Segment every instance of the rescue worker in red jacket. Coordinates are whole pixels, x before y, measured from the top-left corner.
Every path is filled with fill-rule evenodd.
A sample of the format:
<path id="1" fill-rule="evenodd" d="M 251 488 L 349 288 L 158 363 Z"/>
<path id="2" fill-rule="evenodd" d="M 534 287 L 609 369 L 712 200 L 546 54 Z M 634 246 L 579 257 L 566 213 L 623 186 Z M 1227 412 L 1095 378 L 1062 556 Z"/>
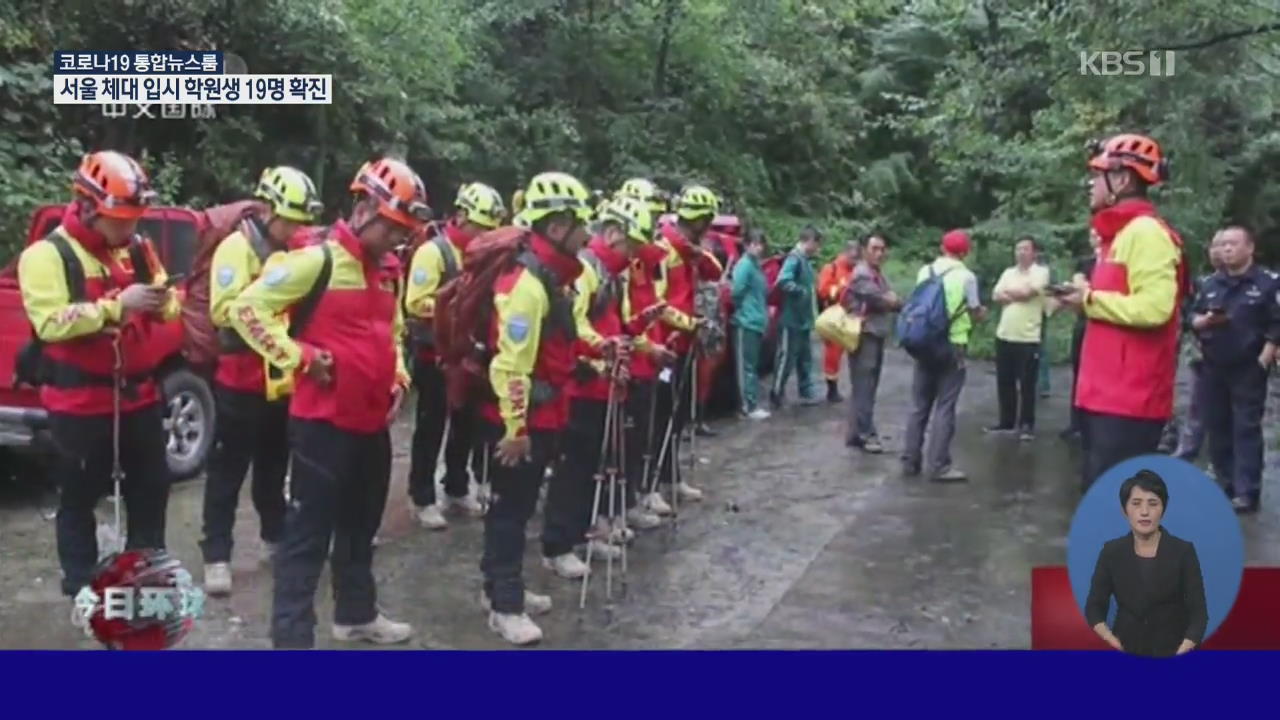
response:
<path id="1" fill-rule="evenodd" d="M 1085 489 L 1112 466 L 1124 460 L 1157 451 L 1163 427 L 1172 414 L 1175 369 L 1177 364 L 1180 304 L 1187 288 L 1185 263 L 1180 238 L 1159 215 L 1147 196 L 1148 189 L 1168 179 L 1168 166 L 1156 141 L 1142 135 L 1120 134 L 1090 148 L 1092 227 L 1101 239 L 1098 261 L 1090 279 L 1078 281 L 1076 291 L 1062 298 L 1064 304 L 1080 308 L 1087 319 L 1075 400 L 1082 414 L 1083 484 Z"/>
<path id="2" fill-rule="evenodd" d="M 101 496 L 112 488 L 114 417 L 119 402 L 118 449 L 123 475 L 122 492 L 127 511 L 127 547 L 132 550 L 165 548 L 165 517 L 170 481 L 156 372 L 161 358 L 152 350 L 151 341 L 160 324 L 177 317 L 181 307 L 148 240 L 134 235 L 138 221 L 155 197 L 146 173 L 134 159 L 112 150 L 86 155 L 73 178 L 74 200 L 65 208 L 61 224 L 47 237 L 28 246 L 19 257 L 18 276 L 24 308 L 42 348 L 40 395 L 57 452 L 52 473 L 61 491 L 55 528 L 64 595 L 71 597 L 89 583 L 99 556 L 94 509 Z"/>
<path id="3" fill-rule="evenodd" d="M 547 465 L 559 452 L 560 435 L 569 422 L 569 396 L 565 391 L 576 365 L 576 332 L 569 289 L 583 269 L 577 255 L 588 240 L 587 224 L 592 216 L 590 191 L 578 180 L 564 173 L 550 172 L 534 176 L 524 196 L 525 206 L 516 223 L 529 229 L 527 244 L 514 269 L 499 275 L 494 287 L 489 376 L 495 400 L 481 406 L 486 439 L 495 442 L 495 461 L 489 470 L 494 499 L 485 517 L 484 552 L 480 567 L 484 577 L 482 605 L 489 610 L 489 627 L 513 645 L 524 645 L 540 641 L 543 632 L 528 616 L 550 611 L 551 598 L 526 591 L 522 574 L 527 522 L 534 512 Z"/>
<path id="4" fill-rule="evenodd" d="M 263 213 L 247 216 L 235 231 L 219 243 L 210 262 L 209 311 L 213 325 L 218 329 L 219 353 L 213 386 L 217 415 L 215 443 L 208 461 L 203 506 L 203 538 L 201 544 L 204 566 L 205 591 L 214 596 L 232 592 L 231 558 L 235 515 L 241 486 L 252 463 L 252 499 L 260 520 L 260 535 L 271 555 L 283 533 L 285 511 L 284 480 L 288 467 L 288 398 L 292 391 L 293 377 L 273 368 L 245 344 L 231 327 L 228 312 L 232 300 L 267 268 L 299 244 L 295 239 L 299 229 L 314 222 L 322 209 L 316 189 L 308 175 L 294 168 L 282 166 L 264 170 L 254 195 L 266 203 Z"/>
<path id="5" fill-rule="evenodd" d="M 844 291 L 849 285 L 861 254 L 861 245 L 855 240 L 848 243 L 845 250 L 821 268 L 818 278 L 818 299 L 820 307 L 824 309 L 839 302 Z M 838 383 L 841 361 L 846 351 L 837 343 L 824 340 L 823 370 L 827 386 L 827 402 L 837 403 L 843 400 L 838 390 Z"/>
<path id="6" fill-rule="evenodd" d="M 405 307 L 414 353 L 414 377 L 418 396 L 408 484 L 415 517 L 422 526 L 434 530 L 447 529 L 448 523 L 442 510 L 450 506 L 474 517 L 483 513 L 481 505 L 470 493 L 467 464 L 473 448 L 474 413 L 469 411 L 448 412 L 445 379 L 437 361 L 432 330 L 436 297 L 441 287 L 463 271 L 466 248 L 473 238 L 498 226 L 506 212 L 500 194 L 490 186 L 477 182 L 465 185 L 460 189 L 455 202 L 455 212 L 439 233 L 429 238 L 418 247 L 411 260 L 405 296 Z M 444 508 L 437 504 L 435 479 L 442 439 L 445 443 Z M 448 437 L 445 441 L 446 417 L 449 425 Z"/>
<path id="7" fill-rule="evenodd" d="M 544 566 L 565 578 L 582 578 L 589 570 L 572 548 L 589 541 L 593 559 L 615 559 L 622 554 L 614 543 L 631 539 L 619 511 L 631 506 L 630 518 L 643 528 L 657 527 L 658 517 L 635 510 L 634 489 L 628 484 L 625 497 L 615 494 L 612 507 L 608 487 L 601 487 L 596 526 L 591 526 L 596 473 L 601 470 L 601 450 L 605 441 L 605 422 L 611 401 L 624 408 L 631 352 L 650 354 L 655 351 L 643 334 L 662 308 L 656 302 L 628 323 L 627 268 L 638 250 L 652 241 L 652 219 L 648 208 L 642 201 L 620 197 L 604 202 L 597 215 L 600 231 L 579 255 L 583 268 L 575 284 L 573 309 L 578 338 L 579 367 L 567 389 L 571 404 L 569 424 L 564 437 L 566 451 L 550 483 L 542 537 Z"/>
<path id="8" fill-rule="evenodd" d="M 387 498 L 391 459 L 389 429 L 410 382 L 402 350 L 404 325 L 399 292 L 401 269 L 392 251 L 431 217 L 424 183 L 403 161 L 382 158 L 361 167 L 350 187 L 356 199 L 349 219 L 334 223 L 325 242 L 289 253 L 244 290 L 228 309 L 232 325 L 248 345 L 285 373 L 298 373 L 290 410 L 292 460 L 290 509 L 274 566 L 275 584 L 271 636 L 276 648 L 308 648 L 314 645 L 314 596 L 327 555 L 330 561 L 335 603 L 333 636 L 340 641 L 362 640 L 382 644 L 408 641 L 411 626 L 390 620 L 379 612 L 372 566 L 373 542 Z M 308 324 L 296 338 L 290 337 L 280 317 L 309 294 L 316 282 L 326 287 Z"/>
<path id="9" fill-rule="evenodd" d="M 718 212 L 719 200 L 713 192 L 702 186 L 694 185 L 685 188 L 674 202 L 676 221 L 661 226 L 658 243 L 668 252 L 660 267 L 662 272 L 658 287 L 660 296 L 667 304 L 662 316 L 663 329 L 661 336 L 664 345 L 677 355 L 674 372 L 660 375 L 654 438 L 653 459 L 663 454 L 663 461 L 657 469 L 657 482 L 645 501 L 648 508 L 660 514 L 669 513 L 671 507 L 664 502 L 660 488 L 676 483 L 676 491 L 682 500 L 697 501 L 702 499 L 703 491 L 676 477 L 679 438 L 691 416 L 691 410 L 696 399 L 691 373 L 696 372 L 694 340 L 699 324 L 695 311 L 694 293 L 699 280 L 718 282 L 723 272 L 713 255 L 700 247 L 701 239 Z M 671 429 L 671 441 L 664 456 L 661 449 L 668 425 Z"/>
<path id="10" fill-rule="evenodd" d="M 656 455 L 650 453 L 655 439 L 663 429 L 656 427 L 657 373 L 675 362 L 675 355 L 661 342 L 662 328 L 655 323 L 640 332 L 651 351 L 631 353 L 630 378 L 627 395 L 626 473 L 629 493 L 647 491 Z M 628 267 L 626 288 L 628 301 L 623 308 L 625 322 L 633 325 L 645 308 L 666 306 L 660 296 L 661 265 L 667 256 L 667 249 L 654 241 L 637 249 Z M 636 178 L 626 181 L 616 197 L 635 199 L 647 204 L 652 219 L 660 218 L 668 209 L 665 194 L 647 179 Z M 629 526 L 644 529 L 655 527 L 661 522 L 660 516 L 669 514 L 673 511 L 661 496 L 642 498 L 628 514 Z"/>

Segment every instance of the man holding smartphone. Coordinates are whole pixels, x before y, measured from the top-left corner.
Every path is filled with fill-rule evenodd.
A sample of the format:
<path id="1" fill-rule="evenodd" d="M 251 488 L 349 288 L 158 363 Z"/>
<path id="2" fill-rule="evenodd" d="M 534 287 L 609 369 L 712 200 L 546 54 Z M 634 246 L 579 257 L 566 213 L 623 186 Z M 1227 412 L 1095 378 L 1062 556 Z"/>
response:
<path id="1" fill-rule="evenodd" d="M 1237 225 L 1221 229 L 1212 242 L 1222 266 L 1205 280 L 1193 309 L 1192 328 L 1200 339 L 1203 355 L 1201 398 L 1209 437 L 1212 461 L 1220 481 L 1225 484 L 1237 512 L 1254 512 L 1259 508 L 1263 451 L 1261 427 L 1270 368 L 1275 364 L 1280 338 L 1280 276 L 1253 263 L 1254 241 L 1250 231 Z"/>

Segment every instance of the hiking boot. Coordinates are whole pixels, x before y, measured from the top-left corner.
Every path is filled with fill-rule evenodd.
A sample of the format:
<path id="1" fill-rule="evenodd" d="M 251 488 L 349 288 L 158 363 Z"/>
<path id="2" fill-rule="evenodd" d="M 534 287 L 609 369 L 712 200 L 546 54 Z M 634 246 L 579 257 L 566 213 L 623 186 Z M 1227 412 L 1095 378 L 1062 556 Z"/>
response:
<path id="1" fill-rule="evenodd" d="M 621 548 L 604 540 L 591 540 L 588 547 L 592 560 L 600 562 L 608 560 L 620 560 L 622 556 L 623 552 Z"/>
<path id="2" fill-rule="evenodd" d="M 1034 429 L 1029 426 L 1023 426 L 1019 432 L 1019 440 L 1023 442 L 1028 442 L 1034 440 L 1035 436 Z"/>
<path id="3" fill-rule="evenodd" d="M 524 606 L 526 614 L 537 615 L 544 615 L 550 612 L 552 608 L 552 600 L 550 596 L 537 594 L 525 589 L 524 594 Z M 492 613 L 491 601 L 482 589 L 480 594 L 479 603 L 482 610 Z"/>
<path id="4" fill-rule="evenodd" d="M 410 639 L 412 635 L 412 628 L 409 624 L 392 621 L 380 613 L 374 621 L 361 625 L 342 625 L 335 623 L 333 627 L 333 636 L 335 640 L 346 642 L 362 641 L 377 644 L 395 644 L 404 642 Z"/>
<path id="5" fill-rule="evenodd" d="M 445 530 L 448 526 L 448 522 L 441 511 L 439 505 L 434 504 L 423 507 L 415 507 L 415 518 L 419 525 L 430 530 Z"/>
<path id="6" fill-rule="evenodd" d="M 566 579 L 579 579 L 588 574 L 590 568 L 575 554 L 571 552 L 551 558 L 544 557 L 542 561 L 543 567 Z"/>
<path id="7" fill-rule="evenodd" d="M 901 474 L 906 477 L 910 477 L 919 476 L 922 472 L 920 463 L 904 460 L 901 464 Z"/>
<path id="8" fill-rule="evenodd" d="M 983 428 L 983 432 L 989 434 L 1010 434 L 1015 432 L 1016 428 L 1012 426 L 995 425 L 993 426 L 987 426 Z"/>
<path id="9" fill-rule="evenodd" d="M 695 433 L 700 437 L 714 437 L 719 434 L 711 428 L 704 422 L 699 422 L 695 428 Z"/>
<path id="10" fill-rule="evenodd" d="M 491 612 L 488 621 L 490 629 L 497 633 L 509 643 L 519 646 L 527 645 L 539 642 L 543 636 L 542 630 L 525 613 L 515 614 L 510 614 Z"/>
<path id="11" fill-rule="evenodd" d="M 204 570 L 204 591 L 211 596 L 225 596 L 230 594 L 232 590 L 232 576 L 228 562 L 216 562 L 205 565 Z"/>
<path id="12" fill-rule="evenodd" d="M 659 492 L 655 491 L 644 496 L 641 501 L 642 506 L 651 512 L 660 516 L 667 516 L 673 513 L 671 506 L 667 503 Z"/>
<path id="13" fill-rule="evenodd" d="M 683 481 L 677 484 L 676 489 L 679 497 L 681 500 L 697 502 L 703 499 L 704 494 L 702 490 L 694 487 Z"/>
<path id="14" fill-rule="evenodd" d="M 755 408 L 744 416 L 750 420 L 759 421 L 765 420 L 771 417 L 771 413 L 763 408 Z"/>
<path id="15" fill-rule="evenodd" d="M 783 406 L 783 400 L 781 394 L 776 392 L 770 391 L 769 396 L 770 403 L 775 411 L 780 410 Z"/>
<path id="16" fill-rule="evenodd" d="M 643 530 L 655 528 L 661 526 L 661 519 L 657 514 L 646 511 L 643 507 L 638 506 L 628 511 L 627 516 L 627 521 L 629 525 Z"/>
<path id="17" fill-rule="evenodd" d="M 483 515 L 484 509 L 478 500 L 470 495 L 459 497 L 452 497 L 446 496 L 445 501 L 445 505 L 446 509 L 456 509 L 469 516 L 476 517 Z"/>
<path id="18" fill-rule="evenodd" d="M 838 387 L 838 382 L 834 380 L 827 380 L 827 401 L 830 403 L 838 403 L 843 401 L 843 398 L 839 392 Z"/>
<path id="19" fill-rule="evenodd" d="M 953 467 L 946 467 L 933 474 L 930 478 L 931 481 L 941 483 L 966 482 L 968 479 L 967 475 L 962 471 Z"/>
<path id="20" fill-rule="evenodd" d="M 608 536 L 608 542 L 618 545 L 623 545 L 634 541 L 636 535 L 634 531 L 625 525 L 625 523 L 620 520 L 611 527 Z"/>
<path id="21" fill-rule="evenodd" d="M 1239 514 L 1255 513 L 1259 510 L 1260 504 L 1258 500 L 1243 496 L 1237 496 L 1232 499 L 1231 503 L 1234 511 Z"/>
<path id="22" fill-rule="evenodd" d="M 800 401 L 800 405 L 805 407 L 809 407 L 818 405 L 822 403 L 822 400 L 815 396 L 808 397 L 801 397 Z"/>
<path id="23" fill-rule="evenodd" d="M 879 439 L 874 435 L 863 440 L 861 444 L 861 449 L 865 452 L 871 454 L 880 454 L 884 452 L 884 448 Z"/>

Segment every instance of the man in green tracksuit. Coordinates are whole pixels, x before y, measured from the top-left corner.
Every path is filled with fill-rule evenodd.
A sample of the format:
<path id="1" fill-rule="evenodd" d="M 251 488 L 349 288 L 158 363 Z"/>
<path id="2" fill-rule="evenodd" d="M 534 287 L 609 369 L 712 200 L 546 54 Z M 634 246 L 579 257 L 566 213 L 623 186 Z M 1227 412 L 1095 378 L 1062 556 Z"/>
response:
<path id="1" fill-rule="evenodd" d="M 734 329 L 735 364 L 741 400 L 741 413 L 754 420 L 765 420 L 771 415 L 768 411 L 758 406 L 757 397 L 759 378 L 757 369 L 763 335 L 767 325 L 767 281 L 760 264 L 766 248 L 765 238 L 761 231 L 753 230 L 747 235 L 746 252 L 733 267 L 731 292 L 734 311 L 732 322 Z"/>
<path id="2" fill-rule="evenodd" d="M 822 237 L 818 230 L 810 226 L 802 231 L 796 247 L 787 257 L 776 281 L 783 292 L 777 360 L 773 385 L 770 397 L 775 408 L 781 407 L 785 384 L 794 368 L 796 375 L 802 405 L 814 405 L 819 402 L 813 386 L 811 336 L 816 316 L 816 303 L 815 274 L 811 260 L 817 253 Z"/>

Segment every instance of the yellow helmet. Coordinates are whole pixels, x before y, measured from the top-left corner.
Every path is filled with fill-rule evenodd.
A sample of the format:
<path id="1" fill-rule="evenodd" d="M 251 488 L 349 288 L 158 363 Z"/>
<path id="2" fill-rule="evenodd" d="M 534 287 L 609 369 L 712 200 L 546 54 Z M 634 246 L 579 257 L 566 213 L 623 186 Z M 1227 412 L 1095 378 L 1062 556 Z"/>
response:
<path id="1" fill-rule="evenodd" d="M 675 202 L 675 211 L 679 218 L 692 221 L 705 217 L 714 217 L 719 211 L 720 199 L 709 189 L 699 184 L 685 187 Z"/>
<path id="2" fill-rule="evenodd" d="M 633 198 L 646 203 L 652 216 L 659 216 L 667 211 L 667 206 L 664 194 L 652 181 L 644 178 L 633 178 L 626 181 L 618 192 L 618 196 Z"/>
<path id="3" fill-rule="evenodd" d="M 523 197 L 524 207 L 520 214 L 519 221 L 523 226 L 530 226 L 547 216 L 558 212 L 571 211 L 579 222 L 588 223 L 592 217 L 591 194 L 583 183 L 571 175 L 560 172 L 546 172 L 533 177 Z"/>
<path id="4" fill-rule="evenodd" d="M 256 198 L 262 199 L 270 205 L 273 214 L 287 220 L 302 223 L 313 223 L 324 207 L 319 199 L 315 185 L 307 175 L 298 169 L 286 166 L 265 168 L 261 176 L 254 194 Z"/>
<path id="5" fill-rule="evenodd" d="M 456 209 L 467 211 L 467 219 L 471 222 L 490 229 L 495 228 L 501 223 L 505 213 L 505 206 L 499 193 L 493 188 L 488 185 L 478 182 L 462 185 L 455 201 Z"/>
<path id="6" fill-rule="evenodd" d="M 647 243 L 651 241 L 653 233 L 653 217 L 645 203 L 635 198 L 618 196 L 603 204 L 598 214 L 598 220 L 602 223 L 616 223 L 623 229 L 629 239 L 642 243 Z"/>

